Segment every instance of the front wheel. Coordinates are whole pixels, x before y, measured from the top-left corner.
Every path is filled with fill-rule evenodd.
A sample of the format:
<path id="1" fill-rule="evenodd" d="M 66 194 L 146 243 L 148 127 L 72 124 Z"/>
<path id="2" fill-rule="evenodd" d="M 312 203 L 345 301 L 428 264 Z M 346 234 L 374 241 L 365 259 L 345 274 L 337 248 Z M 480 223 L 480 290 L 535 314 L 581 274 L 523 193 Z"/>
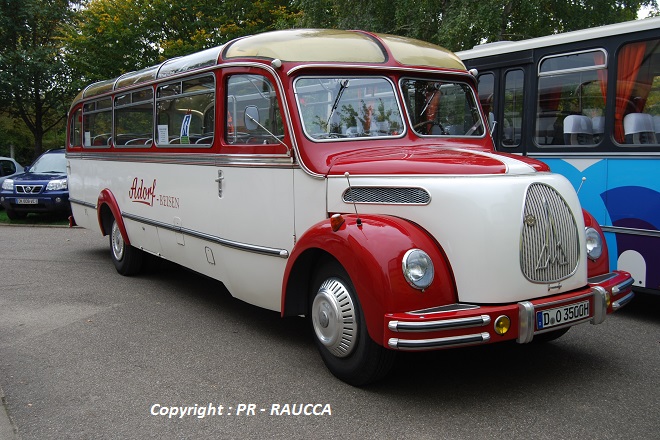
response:
<path id="1" fill-rule="evenodd" d="M 327 368 L 338 378 L 354 386 L 361 386 L 375 381 L 385 376 L 393 365 L 395 353 L 375 343 L 369 336 L 360 304 L 350 279 L 343 268 L 337 262 L 330 262 L 323 265 L 316 275 L 311 294 L 309 311 L 308 315 L 310 319 L 316 345 Z"/>
<path id="2" fill-rule="evenodd" d="M 117 271 L 121 274 L 126 276 L 139 273 L 142 268 L 144 259 L 144 255 L 142 251 L 130 245 L 125 242 L 117 222 L 113 217 L 113 219 L 110 236 L 109 237 L 110 247 L 112 259 Z"/>

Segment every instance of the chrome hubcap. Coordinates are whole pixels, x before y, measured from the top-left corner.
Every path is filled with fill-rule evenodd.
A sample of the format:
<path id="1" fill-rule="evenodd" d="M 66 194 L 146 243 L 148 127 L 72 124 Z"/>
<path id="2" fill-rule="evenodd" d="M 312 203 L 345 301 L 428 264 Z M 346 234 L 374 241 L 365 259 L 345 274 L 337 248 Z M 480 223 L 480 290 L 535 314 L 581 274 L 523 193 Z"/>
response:
<path id="1" fill-rule="evenodd" d="M 112 224 L 111 238 L 112 246 L 111 246 L 114 258 L 118 261 L 121 261 L 123 257 L 125 244 L 122 236 L 116 221 Z"/>
<path id="2" fill-rule="evenodd" d="M 312 323 L 317 338 L 335 357 L 347 357 L 354 348 L 357 338 L 357 325 L 354 305 L 346 287 L 338 278 L 330 278 L 322 283 L 314 299 L 312 306 Z"/>

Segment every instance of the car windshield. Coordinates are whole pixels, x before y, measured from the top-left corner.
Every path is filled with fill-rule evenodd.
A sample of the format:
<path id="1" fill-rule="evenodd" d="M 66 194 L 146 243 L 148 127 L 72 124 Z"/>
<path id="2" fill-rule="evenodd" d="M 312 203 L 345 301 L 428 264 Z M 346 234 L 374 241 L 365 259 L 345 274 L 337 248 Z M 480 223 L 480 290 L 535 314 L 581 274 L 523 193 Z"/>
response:
<path id="1" fill-rule="evenodd" d="M 64 154 L 54 153 L 49 154 L 45 154 L 38 158 L 30 168 L 30 172 L 35 173 L 66 173 L 66 160 Z"/>
<path id="2" fill-rule="evenodd" d="M 414 130 L 417 134 L 425 136 L 484 136 L 484 128 L 481 116 L 473 94 L 468 84 L 424 79 L 401 79 L 401 87 L 405 104 Z"/>
<path id="3" fill-rule="evenodd" d="M 315 141 L 330 141 L 354 138 L 394 137 L 402 135 L 404 126 L 399 106 L 395 96 L 393 84 L 385 78 L 379 77 L 301 77 L 295 83 L 296 98 L 306 136 Z"/>

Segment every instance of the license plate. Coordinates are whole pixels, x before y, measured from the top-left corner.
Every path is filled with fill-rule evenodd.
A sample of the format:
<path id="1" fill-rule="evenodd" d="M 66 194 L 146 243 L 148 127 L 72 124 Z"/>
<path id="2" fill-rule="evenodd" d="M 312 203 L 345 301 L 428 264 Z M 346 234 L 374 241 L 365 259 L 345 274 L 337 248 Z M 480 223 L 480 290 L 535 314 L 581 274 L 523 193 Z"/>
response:
<path id="1" fill-rule="evenodd" d="M 28 199 L 20 198 L 18 199 L 17 200 L 17 204 L 38 204 L 38 200 L 36 199 Z"/>
<path id="2" fill-rule="evenodd" d="M 561 325 L 589 317 L 589 300 L 564 306 L 536 312 L 537 324 L 537 330 L 539 330 Z"/>

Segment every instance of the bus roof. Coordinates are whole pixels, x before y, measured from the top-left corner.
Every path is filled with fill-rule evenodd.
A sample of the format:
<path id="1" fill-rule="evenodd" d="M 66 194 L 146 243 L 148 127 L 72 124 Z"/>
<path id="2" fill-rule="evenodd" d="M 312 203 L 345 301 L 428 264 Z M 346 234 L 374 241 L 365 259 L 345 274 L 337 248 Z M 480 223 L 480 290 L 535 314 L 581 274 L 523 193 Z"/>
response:
<path id="1" fill-rule="evenodd" d="M 236 39 L 226 44 L 189 55 L 171 59 L 160 64 L 137 71 L 126 73 L 116 78 L 95 83 L 82 90 L 74 100 L 74 104 L 83 99 L 177 74 L 241 59 L 260 59 L 271 60 L 278 59 L 285 62 L 386 64 L 391 60 L 402 65 L 411 66 L 420 66 L 445 69 L 465 70 L 465 66 L 455 54 L 437 45 L 414 39 L 384 34 L 376 34 L 359 31 L 313 29 L 290 29 L 263 33 Z"/>
<path id="2" fill-rule="evenodd" d="M 518 41 L 502 41 L 477 45 L 473 49 L 462 51 L 455 53 L 463 60 L 465 60 L 533 49 L 541 47 L 554 46 L 579 41 L 583 41 L 611 36 L 656 29 L 660 29 L 660 17 L 654 17 L 641 20 L 636 20 L 591 28 L 568 32 L 547 36 Z"/>

